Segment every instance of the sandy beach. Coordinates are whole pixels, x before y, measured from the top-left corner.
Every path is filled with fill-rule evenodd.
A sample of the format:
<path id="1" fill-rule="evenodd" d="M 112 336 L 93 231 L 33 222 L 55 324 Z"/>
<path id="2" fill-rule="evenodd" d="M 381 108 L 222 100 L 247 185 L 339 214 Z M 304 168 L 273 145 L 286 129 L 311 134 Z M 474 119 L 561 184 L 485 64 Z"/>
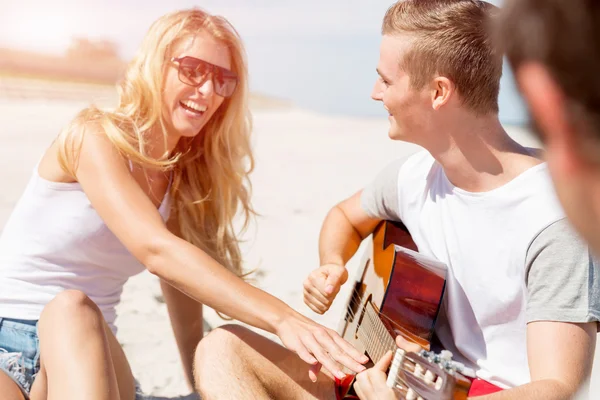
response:
<path id="1" fill-rule="evenodd" d="M 326 316 L 316 316 L 302 302 L 302 282 L 311 270 L 318 266 L 317 243 L 321 223 L 330 207 L 366 184 L 390 161 L 419 150 L 417 146 L 391 141 L 387 138 L 388 121 L 384 118 L 376 119 L 326 116 L 291 107 L 269 109 L 262 107 L 254 111 L 254 141 L 256 152 L 256 168 L 252 176 L 254 205 L 259 214 L 247 233 L 243 247 L 247 270 L 256 268 L 255 279 L 258 286 L 280 298 L 296 309 L 328 326 L 335 328 L 341 315 L 350 285 L 346 286 Z M 178 354 L 157 279 L 148 273 L 143 273 L 130 280 L 126 286 L 118 312 L 118 336 L 144 392 L 156 399 L 193 399 L 184 380 Z M 0 166 L 3 190 L 0 195 L 0 229 L 4 224 L 25 186 L 38 159 L 62 127 L 85 103 L 73 101 L 4 98 L 0 97 Z M 514 138 L 527 145 L 537 145 L 524 130 L 508 127 L 509 132 Z M 225 323 L 211 310 L 205 308 L 205 318 L 210 329 Z M 351 276 L 360 258 L 360 252 L 349 264 Z M 595 383 L 593 394 L 600 392 L 600 384 Z"/>

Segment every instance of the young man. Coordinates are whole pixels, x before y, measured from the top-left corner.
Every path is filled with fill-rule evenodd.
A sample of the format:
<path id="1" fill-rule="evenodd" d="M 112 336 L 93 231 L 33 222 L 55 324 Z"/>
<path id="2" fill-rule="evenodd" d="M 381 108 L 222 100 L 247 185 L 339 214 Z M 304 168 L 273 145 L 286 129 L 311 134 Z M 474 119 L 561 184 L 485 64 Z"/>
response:
<path id="1" fill-rule="evenodd" d="M 504 46 L 522 92 L 529 105 L 538 127 L 538 132 L 546 144 L 547 162 L 559 196 L 567 215 L 579 232 L 590 244 L 596 254 L 600 256 L 600 73 L 600 3 L 592 0 L 520 0 L 508 2 L 497 26 L 500 32 L 499 39 Z"/>
<path id="2" fill-rule="evenodd" d="M 484 381 L 507 390 L 494 394 L 489 398 L 541 399 L 570 397 L 590 373 L 600 306 L 587 247 L 579 240 L 567 222 L 553 190 L 547 169 L 534 150 L 523 148 L 506 134 L 499 122 L 497 100 L 502 61 L 487 32 L 488 15 L 494 8 L 485 2 L 470 0 L 416 0 L 396 2 L 385 15 L 378 67 L 379 78 L 371 95 L 389 111 L 390 138 L 419 144 L 427 150 L 389 165 L 368 187 L 334 207 L 324 221 L 320 241 L 321 266 L 304 283 L 305 302 L 317 313 L 326 312 L 348 275 L 344 265 L 382 219 L 403 220 L 421 251 L 448 264 L 447 297 L 436 328 L 440 341 L 462 362 L 475 369 L 479 378 L 474 387 L 485 387 Z M 322 373 L 314 384 L 306 376 L 306 369 L 286 350 L 241 328 L 227 328 L 211 333 L 200 345 L 197 380 L 204 398 L 335 398 L 333 379 Z M 389 358 L 358 376 L 356 387 L 362 399 L 395 398 L 395 393 L 385 387 L 383 379 Z"/>

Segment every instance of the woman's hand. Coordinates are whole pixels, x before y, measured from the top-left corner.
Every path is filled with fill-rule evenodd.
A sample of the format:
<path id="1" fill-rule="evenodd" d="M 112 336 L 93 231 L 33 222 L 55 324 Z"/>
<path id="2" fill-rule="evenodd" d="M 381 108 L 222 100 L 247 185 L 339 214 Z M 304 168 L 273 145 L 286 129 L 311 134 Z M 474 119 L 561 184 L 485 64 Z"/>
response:
<path id="1" fill-rule="evenodd" d="M 342 371 L 342 366 L 356 373 L 360 372 L 365 370 L 364 363 L 368 362 L 368 357 L 358 351 L 333 330 L 320 325 L 296 312 L 282 320 L 276 330 L 277 334 L 285 347 L 294 352 L 303 360 L 311 365 L 309 376 L 314 383 L 317 379 L 317 374 L 322 366 L 326 369 L 335 377 L 342 379 L 347 375 Z"/>

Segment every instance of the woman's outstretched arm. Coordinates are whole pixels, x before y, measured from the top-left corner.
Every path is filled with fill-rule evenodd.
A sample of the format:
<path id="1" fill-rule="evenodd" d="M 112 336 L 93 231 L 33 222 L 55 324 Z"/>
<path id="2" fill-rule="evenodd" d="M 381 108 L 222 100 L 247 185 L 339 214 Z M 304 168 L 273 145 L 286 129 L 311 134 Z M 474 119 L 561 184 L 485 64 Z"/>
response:
<path id="1" fill-rule="evenodd" d="M 358 372 L 365 369 L 359 362 L 367 362 L 366 358 L 346 342 L 334 331 L 317 324 L 292 309 L 279 299 L 243 281 L 197 247 L 178 237 L 168 230 L 155 206 L 130 174 L 127 163 L 102 132 L 89 131 L 80 135 L 81 144 L 75 175 L 96 211 L 111 230 L 131 253 L 152 273 L 197 301 L 243 322 L 278 335 L 286 347 L 295 352 L 305 361 L 318 367 L 318 362 L 335 375 L 342 376 L 340 364 Z"/>

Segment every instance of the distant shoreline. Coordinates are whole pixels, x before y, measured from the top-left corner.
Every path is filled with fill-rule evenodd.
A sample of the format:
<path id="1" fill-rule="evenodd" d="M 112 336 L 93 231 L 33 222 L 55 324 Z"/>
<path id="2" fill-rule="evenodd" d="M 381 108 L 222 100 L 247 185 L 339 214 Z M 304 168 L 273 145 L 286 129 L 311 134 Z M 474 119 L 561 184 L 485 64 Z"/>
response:
<path id="1" fill-rule="evenodd" d="M 96 103 L 100 106 L 113 106 L 117 104 L 118 98 L 116 87 L 117 83 L 106 83 L 91 81 L 78 77 L 71 79 L 60 78 L 53 76 L 43 76 L 34 74 L 12 73 L 0 70 L 0 98 L 19 98 L 34 99 L 67 100 Z M 294 108 L 294 104 L 290 101 L 269 96 L 259 93 L 251 93 L 249 100 L 251 109 L 269 110 L 276 109 L 289 109 Z"/>

